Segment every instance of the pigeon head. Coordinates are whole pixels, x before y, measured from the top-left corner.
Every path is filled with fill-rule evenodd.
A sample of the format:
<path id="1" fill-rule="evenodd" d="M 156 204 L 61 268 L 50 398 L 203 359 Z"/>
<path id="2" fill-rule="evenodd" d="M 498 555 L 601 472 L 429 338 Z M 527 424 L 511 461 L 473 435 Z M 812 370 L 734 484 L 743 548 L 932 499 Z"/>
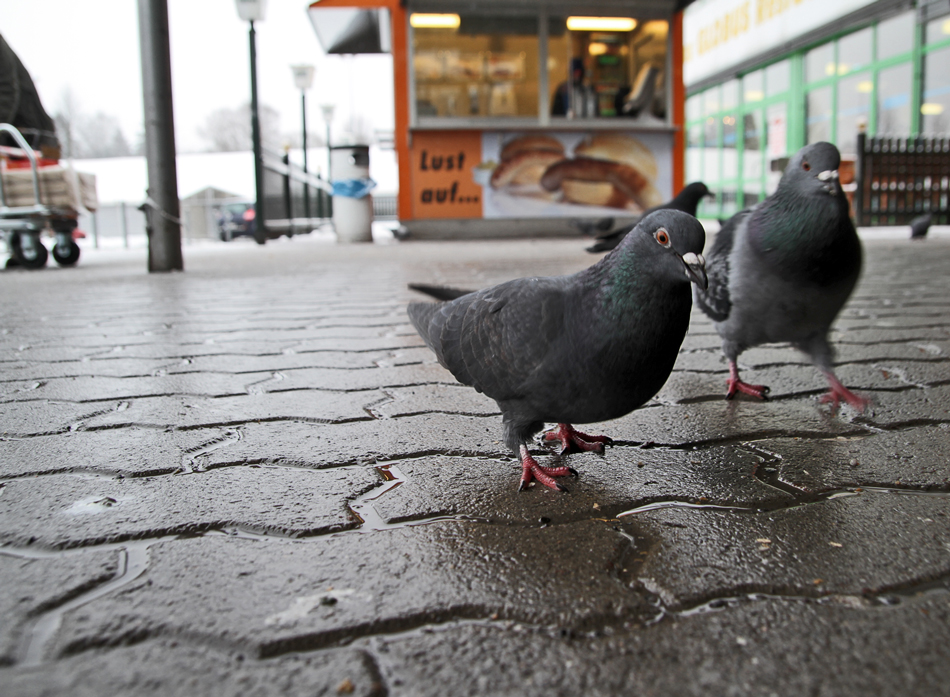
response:
<path id="1" fill-rule="evenodd" d="M 704 197 L 711 193 L 707 186 L 702 181 L 696 181 L 688 184 L 681 193 L 686 194 L 689 199 L 697 202 Z"/>
<path id="2" fill-rule="evenodd" d="M 803 148 L 790 160 L 780 183 L 780 188 L 786 189 L 790 188 L 801 194 L 829 194 L 833 196 L 841 195 L 842 191 L 839 182 L 840 153 L 834 145 L 826 142 L 817 142 Z"/>
<path id="3" fill-rule="evenodd" d="M 705 232 L 703 227 L 695 217 L 677 210 L 666 209 L 654 212 L 644 217 L 627 237 L 631 243 L 636 244 L 638 253 L 644 253 L 651 261 L 657 273 L 672 280 L 693 282 L 705 290 L 708 284 L 702 252 L 705 245 Z"/>

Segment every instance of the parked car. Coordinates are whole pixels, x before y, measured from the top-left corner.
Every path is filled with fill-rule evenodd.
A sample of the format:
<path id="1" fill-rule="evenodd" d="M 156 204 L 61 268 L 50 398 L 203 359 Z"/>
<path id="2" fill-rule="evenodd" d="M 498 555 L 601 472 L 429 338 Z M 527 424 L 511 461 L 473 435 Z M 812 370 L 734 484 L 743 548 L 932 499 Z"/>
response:
<path id="1" fill-rule="evenodd" d="M 243 236 L 254 237 L 256 231 L 255 218 L 255 204 L 251 202 L 236 202 L 226 204 L 219 209 L 217 218 L 219 237 L 222 241 L 229 241 L 236 237 Z"/>

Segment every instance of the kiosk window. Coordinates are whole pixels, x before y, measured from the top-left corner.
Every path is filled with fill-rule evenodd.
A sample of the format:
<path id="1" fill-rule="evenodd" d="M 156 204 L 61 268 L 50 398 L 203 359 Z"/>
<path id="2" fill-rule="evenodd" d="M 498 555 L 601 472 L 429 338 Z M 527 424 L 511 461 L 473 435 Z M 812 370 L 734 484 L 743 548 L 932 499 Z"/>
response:
<path id="1" fill-rule="evenodd" d="M 639 22 L 632 18 L 627 19 L 628 26 L 621 29 L 610 29 L 607 23 L 602 29 L 594 22 L 571 24 L 574 19 L 594 20 L 598 18 L 568 18 L 565 23 L 567 31 L 563 37 L 552 32 L 549 41 L 549 65 L 556 68 L 549 76 L 551 115 L 557 117 L 589 118 L 600 117 L 625 117 L 645 121 L 665 121 L 667 112 L 666 78 L 668 22 L 664 21 Z"/>
<path id="2" fill-rule="evenodd" d="M 545 110 L 553 118 L 623 117 L 644 123 L 667 123 L 667 49 L 669 25 L 666 21 L 639 21 L 633 18 L 547 17 L 547 44 L 542 49 L 539 38 L 540 20 L 538 15 L 433 14 L 410 14 L 412 66 L 416 117 L 423 120 L 430 118 L 540 118 Z"/>
<path id="3" fill-rule="evenodd" d="M 520 16 L 412 15 L 409 20 L 413 27 L 412 51 L 417 116 L 422 117 L 536 117 L 538 112 L 539 76 L 539 45 L 537 16 Z M 455 17 L 454 23 L 443 19 Z"/>

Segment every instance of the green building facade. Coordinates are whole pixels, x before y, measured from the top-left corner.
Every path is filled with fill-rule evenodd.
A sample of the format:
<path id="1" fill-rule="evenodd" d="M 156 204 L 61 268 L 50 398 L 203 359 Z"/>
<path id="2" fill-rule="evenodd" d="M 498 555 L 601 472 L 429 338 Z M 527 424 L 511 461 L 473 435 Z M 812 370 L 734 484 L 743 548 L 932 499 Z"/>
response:
<path id="1" fill-rule="evenodd" d="M 763 199 L 777 186 L 783 159 L 810 142 L 827 141 L 836 144 L 845 159 L 855 158 L 857 134 L 862 127 L 870 135 L 905 137 L 919 135 L 950 135 L 950 2 L 851 2 L 861 7 L 819 27 L 805 27 L 799 36 L 788 23 L 821 9 L 816 5 L 840 0 L 701 0 L 687 10 L 684 30 L 687 61 L 700 61 L 699 77 L 693 80 L 687 66 L 687 100 L 686 181 L 703 180 L 717 196 L 703 203 L 700 216 L 724 218 Z M 771 24 L 772 32 L 783 31 L 782 42 L 743 58 L 743 40 Z M 737 65 L 720 70 L 701 61 L 715 62 L 715 52 L 729 60 L 739 56 Z M 709 56 L 696 55 L 701 46 Z"/>

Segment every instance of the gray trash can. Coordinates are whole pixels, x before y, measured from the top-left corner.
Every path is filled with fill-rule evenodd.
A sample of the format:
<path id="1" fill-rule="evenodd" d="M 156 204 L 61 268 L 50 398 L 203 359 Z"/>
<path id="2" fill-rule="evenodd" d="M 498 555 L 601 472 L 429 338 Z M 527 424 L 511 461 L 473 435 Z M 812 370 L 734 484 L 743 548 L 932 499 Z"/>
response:
<path id="1" fill-rule="evenodd" d="M 369 177 L 369 147 L 364 145 L 331 147 L 331 162 L 334 192 L 332 219 L 339 243 L 372 242 L 373 203 L 372 197 L 368 192 L 375 184 Z"/>

